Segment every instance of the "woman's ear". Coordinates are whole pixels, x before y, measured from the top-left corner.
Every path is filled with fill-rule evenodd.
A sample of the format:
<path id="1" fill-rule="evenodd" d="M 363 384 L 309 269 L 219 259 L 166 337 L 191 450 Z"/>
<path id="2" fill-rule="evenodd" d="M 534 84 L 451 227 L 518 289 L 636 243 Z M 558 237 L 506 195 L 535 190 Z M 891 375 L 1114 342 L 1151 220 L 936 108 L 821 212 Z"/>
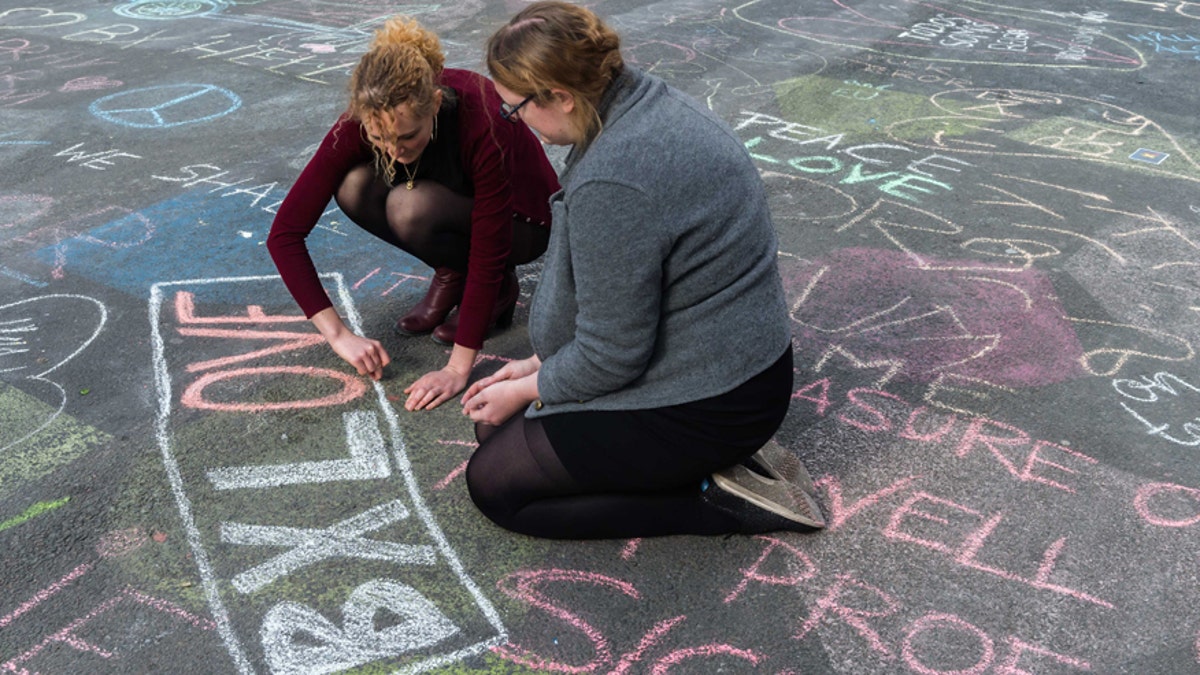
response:
<path id="1" fill-rule="evenodd" d="M 439 111 L 443 100 L 443 91 L 440 87 L 435 89 L 434 96 L 434 114 L 436 115 L 437 111 Z"/>
<path id="2" fill-rule="evenodd" d="M 551 88 L 550 92 L 552 100 L 562 113 L 570 115 L 575 107 L 575 98 L 573 94 L 565 90 L 561 89 Z"/>

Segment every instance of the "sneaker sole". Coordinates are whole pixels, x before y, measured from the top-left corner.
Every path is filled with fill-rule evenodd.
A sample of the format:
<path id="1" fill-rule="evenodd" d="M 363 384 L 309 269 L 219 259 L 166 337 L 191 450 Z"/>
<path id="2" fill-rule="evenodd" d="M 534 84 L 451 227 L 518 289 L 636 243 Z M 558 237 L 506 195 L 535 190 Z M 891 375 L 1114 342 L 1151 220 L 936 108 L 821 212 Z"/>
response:
<path id="1" fill-rule="evenodd" d="M 809 493 L 798 487 L 777 479 L 765 478 L 738 464 L 725 470 L 712 474 L 713 482 L 721 489 L 761 508 L 792 521 L 821 530 L 825 527 L 825 521 L 818 505 Z"/>
<path id="2" fill-rule="evenodd" d="M 774 441 L 772 439 L 751 457 L 765 468 L 774 478 L 798 485 L 806 492 L 811 495 L 816 494 L 816 488 L 810 475 L 798 458 Z"/>

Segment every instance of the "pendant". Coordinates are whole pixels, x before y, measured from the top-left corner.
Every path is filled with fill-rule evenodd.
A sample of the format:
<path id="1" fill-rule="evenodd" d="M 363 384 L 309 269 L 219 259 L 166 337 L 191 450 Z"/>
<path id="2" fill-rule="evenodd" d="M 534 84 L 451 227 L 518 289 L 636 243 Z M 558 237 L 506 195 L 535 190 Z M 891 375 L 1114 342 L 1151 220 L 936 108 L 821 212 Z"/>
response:
<path id="1" fill-rule="evenodd" d="M 407 180 L 406 187 L 407 190 L 412 190 L 414 185 L 413 178 L 412 180 L 411 178 Z"/>

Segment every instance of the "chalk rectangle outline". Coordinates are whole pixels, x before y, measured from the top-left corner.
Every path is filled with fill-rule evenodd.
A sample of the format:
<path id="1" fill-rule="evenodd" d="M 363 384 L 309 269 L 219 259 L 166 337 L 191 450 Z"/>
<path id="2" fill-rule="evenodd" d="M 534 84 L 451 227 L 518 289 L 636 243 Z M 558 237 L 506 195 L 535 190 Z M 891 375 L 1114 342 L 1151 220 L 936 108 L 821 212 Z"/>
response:
<path id="1" fill-rule="evenodd" d="M 156 416 L 156 436 L 189 545 L 200 573 L 202 587 L 219 633 L 240 673 L 251 674 L 255 672 L 234 630 L 217 586 L 217 581 L 192 513 L 191 503 L 184 489 L 181 471 L 172 453 L 168 426 L 171 412 L 172 384 L 165 362 L 165 347 L 159 324 L 164 289 L 172 286 L 205 285 L 283 280 L 277 275 L 179 280 L 155 283 L 150 287 L 149 314 L 155 382 L 159 405 Z M 449 654 L 435 655 L 396 671 L 405 674 L 422 672 L 457 661 L 508 641 L 507 633 L 496 610 L 465 571 L 460 560 L 434 519 L 417 488 L 397 415 L 387 401 L 386 393 L 379 381 L 372 381 L 378 407 L 383 411 L 391 435 L 392 457 L 402 477 L 413 507 L 447 563 L 497 633 L 496 637 L 463 648 Z M 341 273 L 323 273 L 320 277 L 336 284 L 338 299 L 352 330 L 361 335 L 361 321 Z"/>

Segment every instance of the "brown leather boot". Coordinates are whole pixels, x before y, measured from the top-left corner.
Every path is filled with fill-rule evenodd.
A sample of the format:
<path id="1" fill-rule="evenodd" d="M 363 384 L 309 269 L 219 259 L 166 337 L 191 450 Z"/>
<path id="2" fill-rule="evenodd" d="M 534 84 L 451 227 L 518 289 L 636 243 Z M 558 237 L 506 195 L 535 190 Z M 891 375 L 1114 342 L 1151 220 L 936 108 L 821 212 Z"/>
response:
<path id="1" fill-rule="evenodd" d="M 507 268 L 505 275 L 488 324 L 489 331 L 494 327 L 508 328 L 511 324 L 520 292 L 519 282 L 514 268 Z M 458 313 L 455 313 L 434 329 L 431 337 L 437 343 L 448 346 L 453 344 L 458 325 Z"/>
<path id="2" fill-rule="evenodd" d="M 443 267 L 436 269 L 430 286 L 424 298 L 396 322 L 395 327 L 396 332 L 405 335 L 418 335 L 428 333 L 440 325 L 446 317 L 461 300 L 465 284 L 465 273 Z"/>

